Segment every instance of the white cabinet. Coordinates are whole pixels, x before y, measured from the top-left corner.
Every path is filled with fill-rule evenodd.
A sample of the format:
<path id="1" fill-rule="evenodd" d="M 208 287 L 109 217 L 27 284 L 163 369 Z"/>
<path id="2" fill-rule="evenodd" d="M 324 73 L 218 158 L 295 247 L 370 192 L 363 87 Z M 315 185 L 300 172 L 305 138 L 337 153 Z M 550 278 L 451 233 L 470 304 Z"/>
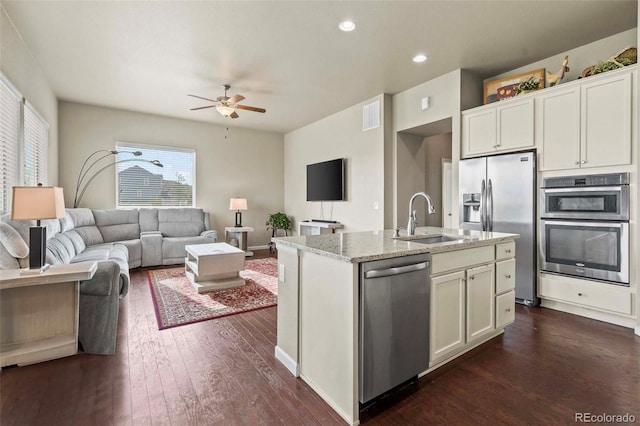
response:
<path id="1" fill-rule="evenodd" d="M 556 90 L 546 94 L 542 94 L 536 97 L 536 144 L 541 151 L 542 156 L 539 165 L 540 170 L 559 170 L 579 167 L 580 151 L 580 87 L 574 86 L 564 90 Z"/>
<path id="2" fill-rule="evenodd" d="M 540 170 L 545 171 L 631 164 L 631 124 L 632 114 L 631 73 L 624 72 L 608 77 L 593 77 L 565 88 L 559 88 L 536 96 L 536 144 L 541 152 Z"/>
<path id="3" fill-rule="evenodd" d="M 430 342 L 430 360 L 441 358 L 460 349 L 465 343 L 465 271 L 461 271 L 432 278 L 431 285 L 431 306 L 430 321 L 431 325 Z"/>
<path id="4" fill-rule="evenodd" d="M 515 320 L 515 295 L 513 290 L 509 292 L 501 295 L 496 296 L 496 328 L 500 328 L 505 326 L 511 323 Z"/>
<path id="5" fill-rule="evenodd" d="M 626 73 L 581 86 L 581 146 L 580 167 L 594 167 L 631 164 L 631 74 Z"/>
<path id="6" fill-rule="evenodd" d="M 633 311 L 633 296 L 629 288 L 593 281 L 584 280 L 558 275 L 541 273 L 539 281 L 539 296 L 543 298 L 567 303 L 591 309 L 625 315 L 632 315 Z"/>
<path id="7" fill-rule="evenodd" d="M 466 321 L 467 331 L 466 336 L 467 342 L 477 339 L 493 331 L 495 326 L 494 311 L 494 264 L 491 264 L 467 270 L 466 295 L 467 299 L 466 308 Z"/>
<path id="8" fill-rule="evenodd" d="M 482 107 L 477 111 L 463 113 L 462 137 L 463 143 L 463 157 L 492 153 L 499 151 L 509 151 L 534 146 L 534 101 L 532 97 L 518 101 L 508 101 L 507 103 Z"/>

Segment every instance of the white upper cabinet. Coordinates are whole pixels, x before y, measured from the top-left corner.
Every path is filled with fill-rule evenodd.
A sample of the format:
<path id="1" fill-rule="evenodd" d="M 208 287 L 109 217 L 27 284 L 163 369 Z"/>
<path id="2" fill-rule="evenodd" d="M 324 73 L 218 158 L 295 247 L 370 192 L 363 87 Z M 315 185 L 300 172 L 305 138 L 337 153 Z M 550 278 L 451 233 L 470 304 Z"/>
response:
<path id="1" fill-rule="evenodd" d="M 462 133 L 464 157 L 519 149 L 533 146 L 534 142 L 533 134 L 534 120 L 534 101 L 531 97 L 518 101 L 511 101 L 483 107 L 478 111 L 463 113 L 463 126 Z"/>
<path id="2" fill-rule="evenodd" d="M 514 98 L 462 112 L 462 158 L 501 152 L 516 151 L 535 146 L 538 150 L 539 170 L 546 171 L 625 165 L 631 164 L 633 113 L 633 80 L 637 74 L 637 66 L 630 66 L 619 70 L 570 82 L 529 94 L 523 99 Z"/>
<path id="3" fill-rule="evenodd" d="M 536 143 L 542 154 L 539 163 L 540 170 L 559 170 L 580 167 L 580 87 L 574 86 L 567 89 L 553 91 L 536 97 Z"/>
<path id="4" fill-rule="evenodd" d="M 476 113 L 463 114 L 463 131 L 462 129 L 464 155 L 474 155 L 494 151 L 497 143 L 497 129 L 496 108 L 489 108 Z"/>
<path id="5" fill-rule="evenodd" d="M 625 74 L 587 84 L 582 85 L 581 90 L 581 150 L 580 163 L 581 167 L 594 167 L 631 164 L 631 74 Z"/>

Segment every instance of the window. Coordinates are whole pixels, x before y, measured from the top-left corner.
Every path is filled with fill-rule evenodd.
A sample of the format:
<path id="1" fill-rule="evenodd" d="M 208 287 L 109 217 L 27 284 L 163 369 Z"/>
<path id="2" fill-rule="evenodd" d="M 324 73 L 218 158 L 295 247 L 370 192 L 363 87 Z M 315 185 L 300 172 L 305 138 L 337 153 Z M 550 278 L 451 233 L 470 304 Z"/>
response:
<path id="1" fill-rule="evenodd" d="M 166 147 L 159 147 L 118 142 L 115 147 L 118 152 L 116 160 L 116 194 L 118 207 L 163 206 L 194 206 L 195 198 L 195 150 Z M 135 156 L 136 152 L 140 151 L 141 155 Z"/>
<path id="2" fill-rule="evenodd" d="M 27 186 L 34 186 L 40 183 L 46 183 L 47 177 L 47 165 L 48 133 L 49 125 L 28 102 L 24 102 L 24 151 L 23 155 L 24 161 L 24 175 L 23 184 Z"/>
<path id="3" fill-rule="evenodd" d="M 22 97 L 8 80 L 2 74 L 0 77 L 0 214 L 5 214 L 9 212 L 10 208 L 12 193 L 12 186 L 17 185 L 19 181 L 19 147 L 20 125 L 20 112 Z"/>

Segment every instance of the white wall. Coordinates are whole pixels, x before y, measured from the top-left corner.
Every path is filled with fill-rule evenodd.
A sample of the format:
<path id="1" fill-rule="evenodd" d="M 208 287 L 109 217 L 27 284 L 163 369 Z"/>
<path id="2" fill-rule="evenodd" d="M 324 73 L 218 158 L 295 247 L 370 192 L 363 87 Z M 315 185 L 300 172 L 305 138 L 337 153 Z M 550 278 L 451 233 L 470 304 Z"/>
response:
<path id="1" fill-rule="evenodd" d="M 416 181 L 416 162 L 425 162 L 424 158 L 414 158 L 411 149 L 405 140 L 410 129 L 451 118 L 451 140 L 452 182 L 454 202 L 457 202 L 458 173 L 458 163 L 460 156 L 460 119 L 461 89 L 467 74 L 460 70 L 456 70 L 419 85 L 393 96 L 394 156 L 394 181 L 386 183 L 392 185 L 395 203 L 393 213 L 393 220 L 394 226 L 405 227 L 408 219 L 408 205 L 410 197 L 415 191 L 415 187 L 406 183 Z M 421 110 L 421 99 L 427 96 L 430 98 L 430 107 L 426 110 Z M 457 209 L 453 210 L 452 223 L 458 223 Z M 424 186 L 424 174 L 420 177 Z M 427 155 L 422 153 L 416 151 L 416 155 Z"/>
<path id="2" fill-rule="evenodd" d="M 49 123 L 48 174 L 48 185 L 58 185 L 58 117 L 57 100 L 39 65 L 35 60 L 3 8 L 0 8 L 0 69 L 21 93 Z"/>
<path id="3" fill-rule="evenodd" d="M 425 191 L 429 194 L 436 205 L 436 212 L 431 215 L 425 214 L 425 225 L 432 226 L 442 227 L 443 222 L 442 211 L 442 159 L 451 159 L 452 146 L 451 133 L 446 133 L 428 137 L 423 140 L 425 159 Z"/>
<path id="4" fill-rule="evenodd" d="M 298 221 L 321 218 L 321 202 L 306 202 L 306 165 L 313 163 L 340 158 L 346 158 L 346 201 L 338 202 L 324 202 L 324 219 L 332 219 L 344 224 L 344 231 L 352 231 L 384 229 L 384 148 L 385 121 L 381 115 L 381 127 L 363 132 L 362 127 L 362 106 L 380 100 L 380 112 L 385 111 L 385 95 L 380 95 L 296 130 L 285 135 L 285 212 L 294 218 L 296 230 Z M 378 205 L 377 211 L 373 206 L 377 201 Z"/>
<path id="5" fill-rule="evenodd" d="M 243 212 L 243 225 L 253 227 L 256 231 L 248 235 L 248 246 L 263 245 L 269 243 L 270 235 L 265 226 L 268 214 L 284 210 L 283 134 L 229 127 L 229 140 L 224 139 L 224 127 L 205 123 L 61 101 L 59 105 L 60 129 L 60 182 L 65 189 L 66 206 L 71 206 L 74 195 L 75 182 L 81 165 L 90 154 L 99 149 L 113 149 L 117 141 L 196 149 L 196 205 L 211 213 L 212 225 L 224 239 L 224 227 L 235 225 L 234 212 L 229 210 L 229 198 L 242 197 L 248 199 L 248 211 Z M 115 173 L 107 171 L 95 180 L 82 201 L 81 207 L 107 209 L 115 207 Z"/>

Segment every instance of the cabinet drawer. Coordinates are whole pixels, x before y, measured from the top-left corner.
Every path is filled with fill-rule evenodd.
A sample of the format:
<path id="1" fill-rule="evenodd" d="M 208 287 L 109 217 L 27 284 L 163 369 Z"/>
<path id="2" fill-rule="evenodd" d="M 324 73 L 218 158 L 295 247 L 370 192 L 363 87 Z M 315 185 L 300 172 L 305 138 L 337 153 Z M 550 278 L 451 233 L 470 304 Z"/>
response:
<path id="1" fill-rule="evenodd" d="M 515 321 L 515 294 L 514 290 L 496 297 L 496 328 L 500 328 Z"/>
<path id="2" fill-rule="evenodd" d="M 436 254 L 432 255 L 432 268 L 431 272 L 433 275 L 452 270 L 460 269 L 479 264 L 491 262 L 494 260 L 494 246 L 483 246 L 474 248 Z"/>
<path id="3" fill-rule="evenodd" d="M 498 262 L 496 264 L 496 295 L 504 292 L 515 288 L 515 259 L 509 259 L 509 260 Z"/>
<path id="4" fill-rule="evenodd" d="M 496 247 L 496 260 L 505 259 L 511 258 L 515 256 L 515 240 L 510 242 L 497 244 Z"/>
<path id="5" fill-rule="evenodd" d="M 632 311 L 632 296 L 629 289 L 613 285 L 575 279 L 548 274 L 542 274 L 539 283 L 539 293 L 540 297 L 558 300 L 593 308 L 627 315 L 631 315 Z"/>

